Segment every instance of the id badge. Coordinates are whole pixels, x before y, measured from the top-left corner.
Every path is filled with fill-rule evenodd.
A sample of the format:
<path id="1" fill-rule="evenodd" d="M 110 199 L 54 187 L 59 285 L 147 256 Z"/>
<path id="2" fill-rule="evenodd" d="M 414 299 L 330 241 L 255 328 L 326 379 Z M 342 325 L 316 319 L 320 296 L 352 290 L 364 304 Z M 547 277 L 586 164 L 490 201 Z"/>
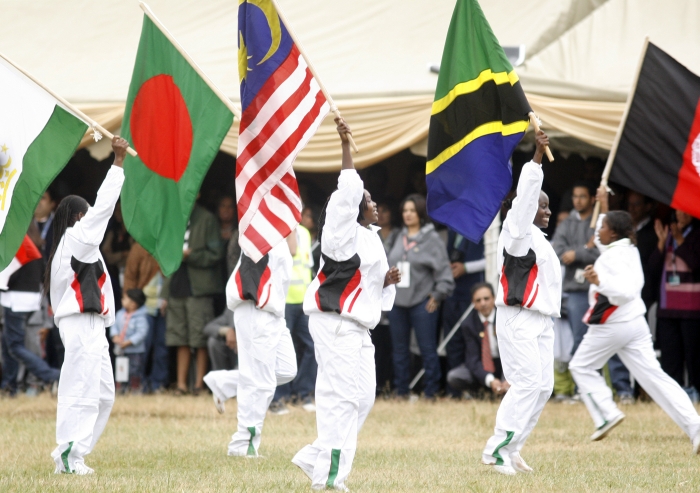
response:
<path id="1" fill-rule="evenodd" d="M 577 283 L 582 284 L 585 282 L 584 271 L 583 269 L 576 269 L 575 273 L 574 274 L 574 279 Z"/>
<path id="2" fill-rule="evenodd" d="M 115 382 L 129 382 L 129 361 L 128 357 L 124 356 L 119 356 L 115 358 Z"/>
<path id="3" fill-rule="evenodd" d="M 397 263 L 397 267 L 401 274 L 401 281 L 395 285 L 398 288 L 410 288 L 410 262 L 405 261 L 401 261 Z"/>
<path id="4" fill-rule="evenodd" d="M 675 286 L 680 285 L 680 277 L 679 275 L 674 273 L 668 276 L 668 284 L 672 286 Z"/>

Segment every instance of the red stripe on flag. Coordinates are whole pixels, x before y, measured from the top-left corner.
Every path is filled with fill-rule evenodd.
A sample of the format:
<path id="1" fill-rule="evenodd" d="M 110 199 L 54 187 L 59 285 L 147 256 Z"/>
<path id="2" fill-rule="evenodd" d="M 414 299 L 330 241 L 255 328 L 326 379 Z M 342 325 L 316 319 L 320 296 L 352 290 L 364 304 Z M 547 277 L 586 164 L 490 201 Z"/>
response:
<path id="1" fill-rule="evenodd" d="M 255 192 L 259 187 L 286 158 L 291 154 L 318 116 L 323 105 L 327 101 L 320 90 L 316 95 L 316 101 L 311 109 L 304 117 L 296 129 L 267 162 L 247 183 L 238 203 L 239 220 L 242 218 L 250 205 L 253 196 Z"/>
<path id="2" fill-rule="evenodd" d="M 271 195 L 279 200 L 285 204 L 290 210 L 294 214 L 295 221 L 300 222 L 301 218 L 301 214 L 297 206 L 293 204 L 291 200 L 280 187 L 276 185 L 270 192 Z M 299 197 L 298 189 L 294 191 Z M 295 184 L 297 180 L 293 179 Z M 286 174 L 285 177 L 290 175 Z"/>
<path id="3" fill-rule="evenodd" d="M 271 211 L 265 198 L 261 202 L 258 210 L 267 220 L 280 234 L 284 239 L 290 234 L 291 230 L 291 226 Z"/>
<path id="4" fill-rule="evenodd" d="M 271 246 L 267 240 L 251 225 L 249 225 L 244 234 L 244 235 L 255 247 L 264 256 L 271 248 Z"/>
<path id="5" fill-rule="evenodd" d="M 35 245 L 28 235 L 25 235 L 20 247 L 15 256 L 20 264 L 24 265 L 31 261 L 41 258 L 42 256 L 39 250 Z"/>
<path id="6" fill-rule="evenodd" d="M 687 144 L 683 156 L 683 162 L 678 174 L 678 180 L 670 206 L 676 209 L 679 209 L 695 217 L 700 217 L 700 203 L 697 199 L 700 194 L 700 169 L 696 168 L 693 162 L 693 146 L 696 140 L 700 138 L 700 102 L 699 100 L 695 110 L 694 120 L 687 139 Z"/>
<path id="7" fill-rule="evenodd" d="M 294 44 L 288 56 L 275 72 L 273 72 L 251 102 L 245 109 L 242 114 L 239 126 L 239 134 L 244 132 L 247 127 L 255 118 L 265 104 L 280 86 L 298 67 L 300 53 Z"/>

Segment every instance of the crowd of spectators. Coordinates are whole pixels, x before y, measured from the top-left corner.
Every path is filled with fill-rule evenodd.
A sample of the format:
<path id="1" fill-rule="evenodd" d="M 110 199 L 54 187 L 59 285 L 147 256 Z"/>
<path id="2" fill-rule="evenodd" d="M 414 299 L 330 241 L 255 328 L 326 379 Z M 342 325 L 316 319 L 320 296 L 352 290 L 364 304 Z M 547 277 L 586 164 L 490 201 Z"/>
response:
<path id="1" fill-rule="evenodd" d="M 427 214 L 425 196 L 411 193 L 396 208 L 391 201 L 378 203 L 379 232 L 389 263 L 402 271 L 393 310 L 385 313 L 371 335 L 376 348 L 377 394 L 405 401 L 412 395 L 432 400 L 441 394 L 456 399 L 472 396 L 500 396 L 508 390 L 499 359 L 494 286 L 485 282 L 486 262 L 483 243 L 474 244 L 456 232 L 432 223 Z M 184 238 L 183 263 L 171 277 L 164 277 L 155 259 L 128 235 L 118 205 L 101 247 L 111 279 L 118 311 L 115 326 L 106 330 L 115 362 L 128 360 L 128 375 L 120 377 L 119 388 L 122 393 L 159 393 L 168 390 L 178 395 L 202 393 L 206 371 L 236 368 L 237 339 L 232 313 L 225 305 L 225 285 L 240 256 L 234 197 L 226 195 L 219 200 L 214 213 L 196 204 Z M 681 211 L 673 211 L 631 190 L 616 202 L 632 215 L 645 278 L 642 297 L 647 307 L 663 369 L 696 399 L 700 381 L 700 221 Z M 57 200 L 49 190 L 39 201 L 29 235 L 44 256 L 31 270 L 26 265 L 14 275 L 0 297 L 4 312 L 2 338 L 2 393 L 10 397 L 23 390 L 30 396 L 51 388 L 59 375 L 63 349 L 45 296 L 38 309 L 27 310 L 19 293 L 32 272 L 38 284 L 52 240 L 51 225 Z M 557 322 L 558 353 L 555 368 L 555 399 L 564 402 L 576 402 L 576 389 L 566 366 L 588 329 L 582 319 L 588 307 L 588 285 L 582 271 L 598 257 L 590 221 L 595 202 L 595 181 L 579 181 L 570 189 L 571 202 L 564 196 L 551 242 L 562 263 L 563 283 L 562 319 Z M 287 301 L 286 318 L 297 352 L 299 374 L 294 381 L 277 389 L 270 411 L 283 415 L 294 401 L 312 412 L 316 369 L 313 344 L 302 308 L 304 292 L 319 265 L 315 209 L 306 206 L 296 236 L 292 285 Z M 634 388 L 634 378 L 616 356 L 607 363 L 612 386 L 623 403 L 633 402 L 642 389 Z M 444 354 L 437 349 L 447 336 Z M 475 309 L 465 318 L 464 314 L 472 303 Z M 413 378 L 423 368 L 423 378 Z"/>

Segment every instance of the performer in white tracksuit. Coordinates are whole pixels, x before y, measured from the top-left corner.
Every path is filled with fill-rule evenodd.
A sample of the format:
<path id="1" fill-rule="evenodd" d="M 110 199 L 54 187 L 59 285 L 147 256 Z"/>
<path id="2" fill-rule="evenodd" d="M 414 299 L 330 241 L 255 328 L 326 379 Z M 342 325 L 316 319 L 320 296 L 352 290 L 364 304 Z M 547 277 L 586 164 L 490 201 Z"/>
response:
<path id="1" fill-rule="evenodd" d="M 65 348 L 65 356 L 58 388 L 56 440 L 58 445 L 51 455 L 56 465 L 55 473 L 92 474 L 93 470 L 84 464 L 84 456 L 91 452 L 105 427 L 114 401 L 114 380 L 105 329 L 115 322 L 115 310 L 111 281 L 99 248 L 120 193 L 124 178 L 122 164 L 128 145 L 125 140 L 115 136 L 112 143 L 115 154 L 115 162 L 108 172 L 98 192 L 94 207 L 90 207 L 82 197 L 68 196 L 61 201 L 54 216 L 54 243 L 48 262 L 45 286 L 50 287 L 50 299 L 55 321 Z"/>
<path id="2" fill-rule="evenodd" d="M 536 424 L 553 388 L 553 317 L 559 317 L 562 284 L 560 262 L 540 228 L 547 227 L 551 214 L 548 196 L 541 190 L 543 179 L 541 160 L 549 138 L 541 131 L 536 134 L 537 147 L 533 160 L 523 166 L 517 188 L 517 195 L 504 222 L 498 245 L 498 268 L 501 273 L 496 302 L 498 309 L 496 328 L 504 376 L 511 386 L 502 401 L 497 414 L 494 434 L 488 441 L 482 456 L 482 463 L 495 466 L 495 470 L 504 474 L 533 471 L 520 456 L 520 451 Z"/>
<path id="3" fill-rule="evenodd" d="M 590 307 L 583 320 L 589 325 L 588 331 L 570 363 L 569 367 L 597 429 L 590 438 L 595 441 L 603 438 L 624 419 L 625 415 L 615 405 L 612 394 L 599 370 L 612 355 L 617 353 L 625 365 L 645 390 L 691 439 L 694 453 L 700 453 L 700 418 L 687 394 L 676 381 L 663 372 L 655 355 L 650 331 L 645 318 L 646 307 L 641 297 L 644 279 L 639 253 L 634 243 L 635 231 L 631 217 L 627 212 L 615 211 L 599 216 L 596 231 L 596 244 L 601 253 L 595 264 L 586 268 L 585 276 L 590 283 L 589 294 Z M 607 212 L 607 190 L 602 186 L 598 191 L 598 198 L 603 212 Z"/>
<path id="4" fill-rule="evenodd" d="M 291 337 L 284 318 L 286 297 L 291 277 L 292 258 L 287 242 L 282 241 L 255 264 L 244 252 L 227 284 L 226 290 L 228 306 L 234 313 L 238 352 L 238 370 L 224 370 L 209 372 L 203 380 L 212 391 L 217 409 L 223 413 L 225 400 L 237 396 L 238 404 L 238 426 L 228 446 L 228 456 L 258 457 L 264 418 L 277 386 L 293 380 L 297 372 L 296 356 Z"/>
<path id="5" fill-rule="evenodd" d="M 350 472 L 357 445 L 357 435 L 374 403 L 376 384 L 373 346 L 369 333 L 380 320 L 381 310 L 391 310 L 395 295 L 395 283 L 401 279 L 397 268 L 389 269 L 385 252 L 376 228 L 369 226 L 377 221 L 377 209 L 354 168 L 347 136 L 351 131 L 344 121 L 336 119 L 342 142 L 343 160 L 337 189 L 331 196 L 318 223 L 322 257 L 319 272 L 307 290 L 303 305 L 305 313 L 309 314 L 309 327 L 314 343 L 318 369 L 315 394 L 318 438 L 298 452 L 292 460 L 312 481 L 312 489 L 328 488 L 346 491 L 345 481 Z"/>

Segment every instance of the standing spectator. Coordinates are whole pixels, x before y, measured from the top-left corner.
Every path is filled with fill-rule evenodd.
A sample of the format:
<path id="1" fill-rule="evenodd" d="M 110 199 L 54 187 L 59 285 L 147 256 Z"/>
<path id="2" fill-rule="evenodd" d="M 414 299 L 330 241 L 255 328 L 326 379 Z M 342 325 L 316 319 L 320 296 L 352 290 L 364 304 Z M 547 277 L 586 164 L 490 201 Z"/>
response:
<path id="1" fill-rule="evenodd" d="M 233 312 L 227 307 L 221 315 L 210 322 L 204 328 L 204 332 L 208 339 L 207 343 L 209 356 L 211 363 L 211 371 L 227 370 L 234 370 L 237 366 L 237 339 L 235 329 Z"/>
<path id="2" fill-rule="evenodd" d="M 146 348 L 145 343 L 148 333 L 147 311 L 145 305 L 146 297 L 141 289 L 130 289 L 125 291 L 122 301 L 122 308 L 117 312 L 114 325 L 110 329 L 110 335 L 115 348 L 115 355 L 125 355 L 129 361 L 129 385 L 125 386 L 124 391 L 128 388 L 133 392 L 138 392 L 140 388 L 144 365 Z"/>
<path id="3" fill-rule="evenodd" d="M 490 390 L 496 395 L 502 395 L 508 390 L 509 386 L 503 375 L 495 323 L 496 312 L 495 305 L 495 293 L 490 283 L 478 283 L 473 286 L 473 293 L 471 301 L 474 305 L 474 309 L 471 313 L 461 324 L 461 330 L 465 347 L 465 352 L 462 357 L 462 362 L 450 371 L 447 376 L 448 384 L 453 388 L 461 391 L 483 386 Z"/>
<path id="4" fill-rule="evenodd" d="M 162 292 L 164 280 L 157 262 L 140 244 L 134 243 L 127 258 L 124 277 L 124 290 L 141 289 L 146 297 L 145 305 L 148 317 L 149 330 L 145 343 L 144 391 L 149 392 L 159 392 L 166 387 L 169 381 L 168 349 L 165 342 L 166 324 L 165 312 L 166 304 Z"/>
<path id="5" fill-rule="evenodd" d="M 444 301 L 442 314 L 443 318 L 443 331 L 445 338 L 472 302 L 472 287 L 476 284 L 484 281 L 485 262 L 483 240 L 476 245 L 451 229 L 448 234 L 447 252 L 455 285 L 453 294 Z M 447 370 L 449 371 L 464 363 L 465 343 L 463 332 L 458 330 L 448 342 L 446 346 L 447 364 Z M 462 391 L 452 386 L 448 380 L 447 391 L 453 398 L 461 398 Z"/>
<path id="6" fill-rule="evenodd" d="M 296 229 L 289 243 L 293 261 L 289 288 L 287 294 L 285 308 L 285 323 L 290 332 L 296 349 L 297 365 L 298 370 L 295 378 L 290 382 L 277 387 L 269 409 L 272 414 L 284 414 L 288 412 L 285 403 L 292 395 L 296 395 L 304 410 L 311 412 L 315 411 L 314 396 L 315 384 L 317 373 L 317 364 L 314 352 L 314 343 L 309 331 L 309 319 L 303 310 L 303 302 L 306 291 L 312 279 L 311 237 L 309 231 L 300 224 Z"/>
<path id="7" fill-rule="evenodd" d="M 413 194 L 405 198 L 401 206 L 404 226 L 388 257 L 389 265 L 396 265 L 401 272 L 402 280 L 397 286 L 394 306 L 389 314 L 389 318 L 393 349 L 394 380 L 397 396 L 407 399 L 409 392 L 410 368 L 410 333 L 413 326 L 420 350 L 425 370 L 424 394 L 427 399 L 434 399 L 438 390 L 441 373 L 437 349 L 439 306 L 453 291 L 454 283 L 445 245 L 427 216 L 424 196 Z"/>
<path id="8" fill-rule="evenodd" d="M 653 200 L 637 192 L 629 190 L 627 194 L 627 210 L 631 217 L 634 225 L 638 250 L 640 255 L 645 281 L 641 296 L 648 311 L 650 307 L 656 300 L 657 290 L 652 279 L 649 264 L 650 258 L 657 246 L 658 240 L 654 228 L 654 222 L 651 216 L 655 203 Z"/>
<path id="9" fill-rule="evenodd" d="M 661 353 L 661 364 L 664 371 L 684 387 L 684 370 L 687 370 L 691 397 L 697 400 L 697 391 L 700 387 L 700 222 L 684 211 L 678 210 L 672 216 L 670 225 L 664 226 L 658 218 L 655 223 L 655 230 L 658 238 L 657 247 L 650 258 L 651 270 L 660 276 L 659 304 L 657 314 L 657 339 Z"/>
<path id="10" fill-rule="evenodd" d="M 221 263 L 221 271 L 222 281 L 225 286 L 239 258 L 232 259 L 228 259 L 229 247 L 232 242 L 238 243 L 237 212 L 235 200 L 232 196 L 226 195 L 219 200 L 217 214 L 220 226 L 220 234 L 223 250 L 226 254 Z M 215 297 L 214 302 L 214 311 L 217 316 L 223 313 L 226 307 L 226 301 L 224 293 Z M 235 255 L 236 250 L 240 253 L 240 248 L 234 248 L 231 255 Z"/>
<path id="11" fill-rule="evenodd" d="M 2 380 L 1 387 L 6 394 L 12 397 L 16 396 L 19 364 L 24 363 L 26 370 L 48 384 L 53 384 L 59 380 L 60 371 L 52 368 L 41 358 L 25 347 L 26 324 L 32 312 L 40 311 L 42 298 L 42 277 L 44 273 L 44 261 L 41 257 L 25 264 L 10 276 L 7 286 L 8 290 L 0 293 L 0 303 L 3 307 L 4 319 L 2 334 Z"/>
<path id="12" fill-rule="evenodd" d="M 123 219 L 120 202 L 118 202 L 104 238 L 101 248 L 103 256 L 107 265 L 107 269 L 111 279 L 113 280 L 112 284 L 117 311 L 121 308 L 123 276 L 127 258 L 133 242 L 133 240 L 126 229 Z"/>
<path id="13" fill-rule="evenodd" d="M 388 255 L 401 232 L 400 228 L 394 226 L 392 219 L 392 208 L 387 202 L 380 202 L 377 207 L 378 209 L 378 217 L 377 226 L 381 228 L 378 232 L 383 244 L 385 250 Z"/>
<path id="14" fill-rule="evenodd" d="M 220 272 L 220 264 L 223 254 L 220 236 L 220 229 L 216 217 L 198 204 L 195 204 L 186 230 L 182 263 L 178 270 L 172 275 L 165 289 L 168 293 L 166 343 L 169 347 L 177 347 L 177 395 L 183 395 L 188 392 L 187 377 L 189 369 L 192 349 L 196 350 L 196 374 L 193 392 L 197 396 L 203 388 L 203 378 L 208 366 L 207 338 L 203 332 L 204 326 L 214 318 L 213 296 L 224 292 Z"/>
<path id="15" fill-rule="evenodd" d="M 563 282 L 563 290 L 567 297 L 567 313 L 574 337 L 573 356 L 589 327 L 582 320 L 588 308 L 588 292 L 590 284 L 585 280 L 583 273 L 586 266 L 592 264 L 600 254 L 593 241 L 594 229 L 589 225 L 595 202 L 595 188 L 591 183 L 579 182 L 574 185 L 572 196 L 574 207 L 569 216 L 557 227 L 552 243 L 555 252 L 565 266 L 565 274 Z M 628 371 L 616 355 L 612 357 L 608 365 L 612 383 L 623 403 L 634 402 Z"/>
<path id="16" fill-rule="evenodd" d="M 56 201 L 52 191 L 49 188 L 42 196 L 38 203 L 34 213 L 34 222 L 38 228 L 41 240 L 37 245 L 41 251 L 43 259 L 47 259 L 53 240 L 53 228 L 51 228 L 55 213 Z"/>

